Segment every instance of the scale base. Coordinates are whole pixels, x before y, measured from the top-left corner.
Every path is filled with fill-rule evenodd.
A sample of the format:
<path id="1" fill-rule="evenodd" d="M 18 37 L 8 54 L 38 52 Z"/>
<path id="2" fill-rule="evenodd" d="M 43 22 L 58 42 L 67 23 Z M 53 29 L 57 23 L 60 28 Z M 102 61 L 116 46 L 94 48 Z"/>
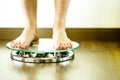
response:
<path id="1" fill-rule="evenodd" d="M 53 62 L 61 62 L 69 60 L 73 60 L 74 58 L 74 52 L 72 51 L 59 52 L 49 53 L 36 53 L 30 52 L 32 53 L 28 52 L 16 51 L 11 51 L 11 59 L 22 62 L 36 63 L 40 63 Z"/>

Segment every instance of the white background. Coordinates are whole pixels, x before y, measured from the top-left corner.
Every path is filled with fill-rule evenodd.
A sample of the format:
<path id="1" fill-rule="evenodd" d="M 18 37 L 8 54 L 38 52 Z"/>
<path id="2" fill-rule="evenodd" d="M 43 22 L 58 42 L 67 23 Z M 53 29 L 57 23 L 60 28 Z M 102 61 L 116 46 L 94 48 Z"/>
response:
<path id="1" fill-rule="evenodd" d="M 70 5 L 68 11 L 66 22 L 66 26 L 69 27 L 75 27 L 79 28 L 86 27 L 120 27 L 120 0 L 71 0 Z M 24 16 L 21 5 L 21 0 L 0 0 L 0 27 L 24 27 Z M 37 24 L 38 22 L 38 27 L 52 27 L 54 18 L 54 0 L 38 0 L 38 17 Z"/>

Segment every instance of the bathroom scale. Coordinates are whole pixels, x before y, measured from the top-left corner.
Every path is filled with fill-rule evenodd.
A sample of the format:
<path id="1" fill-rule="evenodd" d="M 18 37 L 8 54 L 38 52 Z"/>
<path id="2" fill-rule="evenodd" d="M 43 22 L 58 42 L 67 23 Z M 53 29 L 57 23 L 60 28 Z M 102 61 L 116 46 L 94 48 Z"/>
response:
<path id="1" fill-rule="evenodd" d="M 49 62 L 61 62 L 74 59 L 74 50 L 78 48 L 79 48 L 79 44 L 76 42 L 72 41 L 72 48 L 62 50 L 58 50 L 54 49 L 53 44 L 53 39 L 49 38 L 42 38 L 37 41 L 33 42 L 32 42 L 30 46 L 25 49 L 23 49 L 15 48 L 11 47 L 10 43 L 8 43 L 7 42 L 6 47 L 11 50 L 11 59 L 18 61 L 25 62 L 41 63 L 44 62 L 42 63 Z"/>

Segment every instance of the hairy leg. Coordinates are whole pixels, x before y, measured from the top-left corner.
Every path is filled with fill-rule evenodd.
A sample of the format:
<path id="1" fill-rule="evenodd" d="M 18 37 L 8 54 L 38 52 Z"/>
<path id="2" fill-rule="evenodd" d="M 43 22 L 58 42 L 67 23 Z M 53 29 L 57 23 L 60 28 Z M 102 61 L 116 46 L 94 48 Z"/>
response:
<path id="1" fill-rule="evenodd" d="M 16 48 L 20 48 L 23 49 L 29 46 L 32 41 L 37 40 L 39 39 L 39 35 L 37 29 L 36 19 L 37 13 L 37 0 L 22 0 L 23 8 L 25 15 L 26 25 L 23 31 L 20 36 L 15 39 L 16 40 L 11 41 L 11 46 Z"/>
<path id="2" fill-rule="evenodd" d="M 70 0 L 54 0 L 55 8 L 55 18 L 53 28 L 53 35 L 54 45 L 55 49 L 67 49 L 72 47 L 72 44 L 70 39 L 69 39 L 65 30 L 65 25 L 66 27 L 65 23 L 66 19 L 66 15 L 68 8 Z"/>

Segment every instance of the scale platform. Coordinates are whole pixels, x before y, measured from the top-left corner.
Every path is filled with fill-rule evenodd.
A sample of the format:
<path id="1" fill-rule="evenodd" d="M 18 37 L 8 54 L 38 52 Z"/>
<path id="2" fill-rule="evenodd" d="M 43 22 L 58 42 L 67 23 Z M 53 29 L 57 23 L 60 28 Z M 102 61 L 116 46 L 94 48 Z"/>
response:
<path id="1" fill-rule="evenodd" d="M 53 40 L 50 38 L 42 38 L 40 39 L 38 40 L 40 41 L 32 42 L 32 43 L 27 49 L 23 49 L 15 48 L 11 47 L 10 43 L 8 43 L 6 44 L 7 48 L 11 50 L 11 59 L 18 61 L 25 62 L 38 63 L 53 62 L 61 62 L 74 59 L 74 51 L 72 51 L 78 48 L 79 48 L 79 44 L 78 43 L 73 41 L 72 44 L 73 47 L 65 50 L 55 50 L 53 47 Z"/>

